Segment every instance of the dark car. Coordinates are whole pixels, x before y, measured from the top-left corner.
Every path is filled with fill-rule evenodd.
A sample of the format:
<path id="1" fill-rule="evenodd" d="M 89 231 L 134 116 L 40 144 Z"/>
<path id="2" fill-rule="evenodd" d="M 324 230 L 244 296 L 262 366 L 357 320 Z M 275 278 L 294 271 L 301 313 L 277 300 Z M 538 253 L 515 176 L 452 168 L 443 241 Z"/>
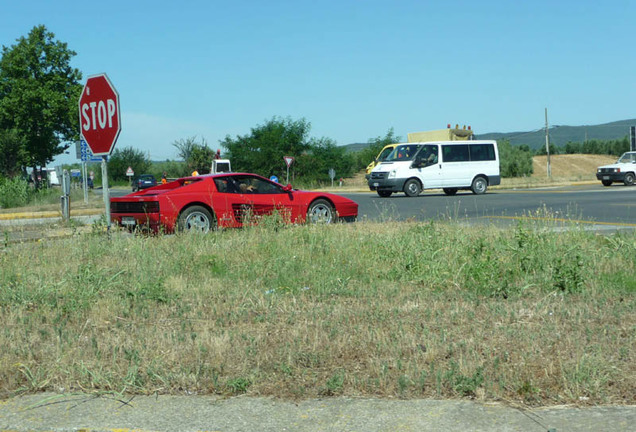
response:
<path id="1" fill-rule="evenodd" d="M 152 187 L 156 186 L 157 182 L 154 176 L 149 174 L 145 174 L 137 177 L 133 180 L 132 187 L 133 192 Z"/>

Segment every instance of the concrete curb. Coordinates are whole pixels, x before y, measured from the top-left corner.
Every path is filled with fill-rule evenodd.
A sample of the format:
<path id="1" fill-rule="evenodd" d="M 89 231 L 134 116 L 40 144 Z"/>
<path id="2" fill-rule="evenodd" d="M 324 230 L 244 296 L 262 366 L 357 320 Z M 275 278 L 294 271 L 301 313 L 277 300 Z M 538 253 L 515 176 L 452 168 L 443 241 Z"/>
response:
<path id="1" fill-rule="evenodd" d="M 27 212 L 5 213 L 0 213 L 0 220 L 30 219 L 57 218 L 61 218 L 62 216 L 61 211 L 43 211 L 39 212 Z M 79 209 L 75 210 L 71 209 L 70 215 L 71 217 L 99 215 L 104 213 L 104 210 L 100 209 Z"/>

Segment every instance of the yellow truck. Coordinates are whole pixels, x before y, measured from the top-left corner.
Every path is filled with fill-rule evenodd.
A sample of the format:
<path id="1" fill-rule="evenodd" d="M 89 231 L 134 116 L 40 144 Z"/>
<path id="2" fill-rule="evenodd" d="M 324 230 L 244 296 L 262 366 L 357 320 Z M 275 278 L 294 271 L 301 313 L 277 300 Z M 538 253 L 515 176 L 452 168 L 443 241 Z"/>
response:
<path id="1" fill-rule="evenodd" d="M 408 143 L 439 141 L 456 141 L 471 140 L 473 137 L 473 132 L 470 126 L 461 128 L 457 125 L 453 129 L 449 123 L 447 128 L 443 129 L 419 132 L 408 133 Z M 385 146 L 374 160 L 366 167 L 365 176 L 368 179 L 374 167 L 386 159 L 393 149 L 399 145 L 399 143 L 393 143 Z"/>

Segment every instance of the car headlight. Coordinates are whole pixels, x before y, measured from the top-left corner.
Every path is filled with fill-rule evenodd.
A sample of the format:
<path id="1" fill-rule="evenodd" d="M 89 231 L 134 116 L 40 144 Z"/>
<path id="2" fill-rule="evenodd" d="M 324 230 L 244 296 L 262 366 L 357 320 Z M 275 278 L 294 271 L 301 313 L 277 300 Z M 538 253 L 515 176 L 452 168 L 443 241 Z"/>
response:
<path id="1" fill-rule="evenodd" d="M 397 177 L 396 176 L 396 170 L 391 170 L 389 173 L 388 177 L 389 179 Z"/>

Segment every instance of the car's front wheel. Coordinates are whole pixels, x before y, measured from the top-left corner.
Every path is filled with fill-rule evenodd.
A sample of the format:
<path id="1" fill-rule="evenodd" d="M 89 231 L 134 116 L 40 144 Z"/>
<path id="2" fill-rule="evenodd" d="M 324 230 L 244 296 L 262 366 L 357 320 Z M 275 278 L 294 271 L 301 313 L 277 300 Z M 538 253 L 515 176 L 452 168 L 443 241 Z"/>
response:
<path id="1" fill-rule="evenodd" d="M 307 222 L 314 224 L 328 224 L 332 223 L 336 221 L 336 214 L 335 210 L 329 201 L 322 199 L 318 199 L 313 201 L 309 207 L 307 214 Z"/>
<path id="2" fill-rule="evenodd" d="M 216 229 L 216 220 L 207 208 L 200 206 L 192 206 L 185 209 L 179 216 L 177 226 L 179 232 L 195 232 L 206 233 L 212 230 Z"/>
<path id="3" fill-rule="evenodd" d="M 377 193 L 379 196 L 384 198 L 389 197 L 392 195 L 392 191 L 382 190 L 378 190 Z"/>
<path id="4" fill-rule="evenodd" d="M 624 183 L 626 186 L 630 186 L 634 184 L 635 178 L 635 177 L 633 173 L 626 173 L 624 177 Z"/>
<path id="5" fill-rule="evenodd" d="M 612 185 L 612 181 L 610 180 L 602 180 L 602 184 L 607 187 Z"/>

